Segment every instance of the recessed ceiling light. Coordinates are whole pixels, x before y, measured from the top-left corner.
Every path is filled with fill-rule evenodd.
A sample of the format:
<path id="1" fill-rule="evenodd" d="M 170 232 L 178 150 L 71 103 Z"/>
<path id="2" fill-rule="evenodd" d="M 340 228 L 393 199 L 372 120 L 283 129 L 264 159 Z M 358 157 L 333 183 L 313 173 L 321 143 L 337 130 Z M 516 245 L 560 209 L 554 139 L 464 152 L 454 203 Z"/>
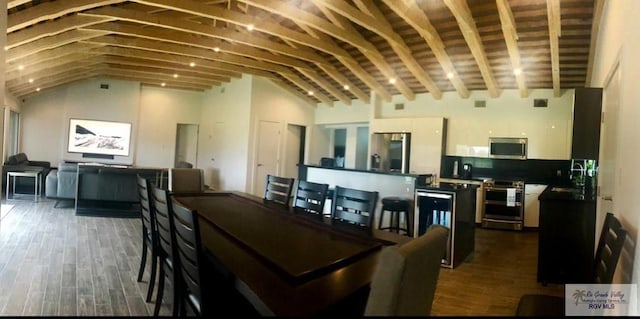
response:
<path id="1" fill-rule="evenodd" d="M 247 29 L 248 31 L 252 31 L 254 29 L 254 25 L 253 24 L 249 24 L 248 26 L 247 24 Z"/>
<path id="2" fill-rule="evenodd" d="M 447 74 L 447 78 L 451 79 L 452 77 L 453 79 L 454 75 L 452 72 L 448 72 Z"/>
<path id="3" fill-rule="evenodd" d="M 349 90 L 350 89 L 349 85 L 344 84 L 346 85 L 343 86 L 344 90 Z"/>
<path id="4" fill-rule="evenodd" d="M 314 92 L 312 91 L 308 91 L 308 95 L 310 96 L 314 95 Z"/>
<path id="5" fill-rule="evenodd" d="M 38 92 L 41 90 L 39 87 L 35 90 Z"/>
<path id="6" fill-rule="evenodd" d="M 24 66 L 23 65 L 19 65 L 18 68 L 19 70 L 23 70 L 24 68 Z"/>
<path id="7" fill-rule="evenodd" d="M 178 78 L 178 74 L 176 73 L 177 74 L 173 74 L 174 79 L 175 78 Z"/>
<path id="8" fill-rule="evenodd" d="M 166 86 L 166 83 L 162 82 L 164 83 L 161 83 L 161 86 L 164 87 Z"/>
<path id="9" fill-rule="evenodd" d="M 555 125 L 552 125 L 551 128 L 554 129 L 555 129 Z"/>
<path id="10" fill-rule="evenodd" d="M 218 47 L 214 47 L 214 49 L 212 49 L 216 52 L 219 52 L 220 50 L 220 48 Z"/>
<path id="11" fill-rule="evenodd" d="M 191 67 L 195 67 L 196 63 L 195 65 L 195 62 L 190 62 L 189 65 Z"/>
<path id="12" fill-rule="evenodd" d="M 390 78 L 388 81 L 389 84 L 394 84 L 396 83 L 396 79 L 394 78 Z"/>
<path id="13" fill-rule="evenodd" d="M 33 77 L 32 79 L 31 77 L 28 81 L 29 83 L 33 83 L 34 81 Z"/>
<path id="14" fill-rule="evenodd" d="M 523 71 L 519 68 L 515 68 L 517 69 L 514 69 L 514 74 L 517 75 L 521 74 L 522 72 Z"/>

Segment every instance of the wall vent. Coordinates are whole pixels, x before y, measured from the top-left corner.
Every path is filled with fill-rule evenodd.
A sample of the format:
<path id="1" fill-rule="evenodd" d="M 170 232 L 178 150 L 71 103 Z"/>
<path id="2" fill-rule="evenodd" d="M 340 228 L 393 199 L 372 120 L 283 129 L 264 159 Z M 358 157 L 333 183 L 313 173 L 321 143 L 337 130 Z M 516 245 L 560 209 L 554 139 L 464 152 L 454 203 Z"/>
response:
<path id="1" fill-rule="evenodd" d="M 221 95 L 223 93 L 225 93 L 225 87 L 221 87 L 220 90 Z"/>
<path id="2" fill-rule="evenodd" d="M 109 89 L 109 84 L 103 83 L 101 83 L 100 86 L 101 89 Z"/>
<path id="3" fill-rule="evenodd" d="M 533 107 L 547 107 L 548 105 L 548 99 L 534 99 Z"/>
<path id="4" fill-rule="evenodd" d="M 395 104 L 395 110 L 403 110 L 404 108 L 404 104 L 402 103 L 397 103 L 399 104 Z"/>
<path id="5" fill-rule="evenodd" d="M 474 103 L 474 107 L 479 108 L 485 108 L 486 106 L 486 101 L 484 100 L 476 100 Z"/>

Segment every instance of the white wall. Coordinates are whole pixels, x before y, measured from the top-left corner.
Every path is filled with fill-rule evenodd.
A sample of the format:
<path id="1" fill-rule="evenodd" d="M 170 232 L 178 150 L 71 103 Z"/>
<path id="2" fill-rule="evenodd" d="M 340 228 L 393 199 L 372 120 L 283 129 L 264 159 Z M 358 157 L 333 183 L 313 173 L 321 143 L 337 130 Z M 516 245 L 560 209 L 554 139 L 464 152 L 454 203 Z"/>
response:
<path id="1" fill-rule="evenodd" d="M 206 91 L 203 96 L 203 101 L 200 119 L 200 131 L 198 159 L 199 167 L 205 170 L 205 183 L 220 190 L 228 190 L 245 191 L 246 185 L 250 121 L 252 80 L 250 76 L 243 76 L 219 87 Z"/>
<path id="2" fill-rule="evenodd" d="M 605 87 L 607 77 L 618 62 L 620 67 L 621 85 L 618 127 L 618 142 L 616 191 L 613 196 L 613 212 L 620 218 L 623 225 L 628 231 L 630 238 L 623 253 L 614 282 L 627 283 L 626 278 L 631 277 L 631 282 L 637 284 L 640 273 L 640 259 L 638 255 L 640 245 L 637 245 L 638 231 L 640 227 L 640 198 L 637 193 L 640 188 L 640 152 L 637 143 L 638 130 L 637 123 L 640 118 L 640 91 L 637 87 L 637 83 L 640 78 L 640 62 L 637 58 L 640 54 L 640 38 L 629 31 L 640 29 L 640 1 L 632 0 L 605 1 L 603 16 L 599 30 L 592 81 L 591 86 Z"/>
<path id="3" fill-rule="evenodd" d="M 177 123 L 186 124 L 199 124 L 201 112 L 202 96 L 201 92 L 142 86 L 140 96 L 139 110 L 140 116 L 136 140 L 138 145 L 135 161 L 137 166 L 160 167 L 173 167 L 174 163 L 177 127 Z"/>

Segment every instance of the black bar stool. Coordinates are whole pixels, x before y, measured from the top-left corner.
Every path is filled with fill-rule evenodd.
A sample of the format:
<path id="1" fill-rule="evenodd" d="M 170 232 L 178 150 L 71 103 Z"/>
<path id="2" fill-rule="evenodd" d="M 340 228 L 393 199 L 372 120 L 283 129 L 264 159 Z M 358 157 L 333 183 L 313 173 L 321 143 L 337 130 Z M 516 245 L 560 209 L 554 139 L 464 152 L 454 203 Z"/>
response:
<path id="1" fill-rule="evenodd" d="M 403 230 L 407 236 L 412 236 L 412 229 L 410 216 L 411 206 L 411 199 L 393 196 L 382 198 L 382 204 L 381 215 L 380 215 L 378 228 L 381 230 L 389 230 L 398 233 Z M 388 227 L 382 227 L 383 220 L 387 212 L 391 213 Z M 400 227 L 400 214 L 404 215 L 405 224 L 403 228 Z"/>

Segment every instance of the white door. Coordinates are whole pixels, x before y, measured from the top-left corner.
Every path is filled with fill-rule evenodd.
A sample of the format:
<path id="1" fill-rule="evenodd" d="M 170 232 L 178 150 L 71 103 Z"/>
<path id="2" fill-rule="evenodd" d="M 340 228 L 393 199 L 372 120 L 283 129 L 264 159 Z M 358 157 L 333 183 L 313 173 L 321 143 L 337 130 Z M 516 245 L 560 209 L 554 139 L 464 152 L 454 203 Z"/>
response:
<path id="1" fill-rule="evenodd" d="M 197 152 L 198 130 L 198 124 L 177 124 L 176 134 L 175 157 L 174 161 L 174 165 L 181 161 L 184 161 L 190 163 L 195 167 L 197 164 Z"/>
<path id="2" fill-rule="evenodd" d="M 258 126 L 257 151 L 254 171 L 253 194 L 263 198 L 266 184 L 266 176 L 270 174 L 275 175 L 279 174 L 280 135 L 281 124 L 277 122 L 265 121 L 260 121 Z"/>
<path id="3" fill-rule="evenodd" d="M 597 201 L 598 202 L 596 224 L 596 240 L 598 240 L 604 220 L 604 217 L 607 212 L 615 213 L 615 199 L 612 195 L 618 192 L 616 190 L 619 184 L 620 172 L 617 164 L 618 150 L 618 127 L 620 88 L 620 76 L 619 67 L 617 66 L 605 86 L 603 93 L 603 122 L 601 128 L 601 135 L 598 174 L 597 176 L 599 189 Z"/>
<path id="4" fill-rule="evenodd" d="M 224 154 L 225 147 L 224 142 L 225 137 L 224 134 L 224 122 L 214 122 L 211 126 L 205 136 L 201 137 L 205 144 L 201 149 L 203 153 L 203 155 L 199 157 L 199 167 L 203 169 L 205 186 L 206 185 L 215 190 L 227 190 L 222 179 L 221 178 L 220 173 L 228 161 L 225 159 Z"/>

